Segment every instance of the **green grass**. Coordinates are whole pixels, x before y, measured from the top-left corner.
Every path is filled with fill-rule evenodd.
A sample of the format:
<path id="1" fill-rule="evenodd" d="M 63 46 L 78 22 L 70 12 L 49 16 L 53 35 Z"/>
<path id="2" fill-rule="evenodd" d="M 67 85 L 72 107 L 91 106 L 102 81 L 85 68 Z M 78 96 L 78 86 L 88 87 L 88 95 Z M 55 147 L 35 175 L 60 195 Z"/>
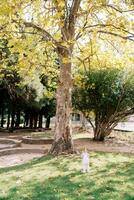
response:
<path id="1" fill-rule="evenodd" d="M 44 157 L 30 162 L 25 164 L 13 167 L 8 168 L 0 169 L 0 200 L 94 200 L 134 200 L 134 156 L 126 154 L 99 153 L 98 153 L 90 153 L 90 172 L 86 174 L 81 173 L 81 160 L 80 156 L 76 155 L 54 157 L 48 156 Z"/>

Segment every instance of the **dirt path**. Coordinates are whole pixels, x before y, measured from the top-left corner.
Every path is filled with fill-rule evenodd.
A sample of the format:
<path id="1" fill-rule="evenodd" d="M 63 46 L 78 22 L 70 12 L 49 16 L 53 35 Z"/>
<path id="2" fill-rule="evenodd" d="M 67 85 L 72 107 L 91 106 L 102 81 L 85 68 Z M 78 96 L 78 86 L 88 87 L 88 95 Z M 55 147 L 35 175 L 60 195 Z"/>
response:
<path id="1" fill-rule="evenodd" d="M 80 150 L 84 150 L 82 149 L 86 148 L 90 151 L 105 152 L 109 152 L 124 153 L 130 153 L 134 154 L 134 144 L 128 144 L 130 143 L 126 144 L 123 143 L 119 144 L 111 144 L 107 142 L 106 143 L 100 142 L 95 142 L 87 139 L 84 139 L 80 140 L 74 142 L 76 148 Z"/>
<path id="2" fill-rule="evenodd" d="M 130 143 L 126 141 L 119 141 L 119 140 L 115 142 L 115 140 L 111 139 L 104 142 L 96 142 L 92 140 L 89 138 L 84 138 L 80 139 L 74 140 L 74 147 L 79 150 L 84 150 L 82 149 L 86 148 L 90 151 L 104 152 L 108 152 L 125 153 L 130 153 L 134 154 L 134 143 Z M 49 150 L 51 146 L 51 144 L 38 145 L 30 144 L 22 144 L 22 148 L 36 149 L 40 149 Z"/>
<path id="3" fill-rule="evenodd" d="M 42 154 L 38 154 L 34 153 L 36 154 L 30 153 L 22 153 L 18 154 L 14 154 L 10 155 L 0 156 L 0 168 L 7 167 L 16 166 L 14 165 L 22 164 L 33 159 L 34 158 L 38 158 L 42 156 Z"/>
<path id="4" fill-rule="evenodd" d="M 116 146 L 110 145 L 107 143 L 100 143 L 94 142 L 88 139 L 81 139 L 83 140 L 78 140 L 74 142 L 75 148 L 82 151 L 85 147 L 86 148 L 90 151 L 103 152 L 107 152 L 124 153 L 129 153 L 134 154 L 134 145 L 128 146 L 124 146 L 120 145 Z M 22 164 L 31 160 L 35 158 L 38 158 L 44 155 L 40 153 L 18 153 L 20 154 L 16 154 L 0 156 L 0 168 L 13 166 L 16 165 Z M 24 149 L 30 149 L 28 150 L 35 149 L 49 150 L 51 146 L 50 144 L 48 145 L 35 145 L 23 144 L 21 148 Z"/>
<path id="5" fill-rule="evenodd" d="M 121 133 L 113 133 L 110 138 L 109 138 L 104 142 L 96 142 L 91 139 L 93 136 L 93 134 L 92 133 L 84 134 L 84 138 L 79 138 L 75 140 L 74 141 L 74 145 L 75 149 L 80 150 L 84 150 L 82 149 L 86 148 L 90 151 L 103 152 L 108 152 L 123 153 L 134 154 L 134 133 L 126 133 L 126 135 Z M 33 159 L 33 158 L 37 158 L 43 156 L 43 154 L 38 152 L 41 150 L 45 151 L 45 152 L 49 150 L 51 146 L 51 144 L 43 144 L 45 145 L 37 144 L 38 145 L 32 144 L 23 144 L 23 143 L 20 145 L 22 146 L 17 149 L 18 152 L 19 148 L 20 148 L 24 150 L 24 152 L 16 153 L 9 155 L 4 155 L 1 151 L 3 150 L 0 150 L 0 152 L 2 155 L 0 157 L 0 168 L 3 167 L 7 167 L 16 165 L 21 164 Z M 22 135 L 20 134 L 16 136 L 16 133 L 14 136 L 13 133 L 11 137 L 11 135 L 9 135 L 5 138 L 14 138 L 19 140 L 23 134 Z M 87 134 L 87 138 L 85 137 L 86 135 Z M 5 144 L 1 144 L 1 146 L 3 145 Z M 26 148 L 26 153 L 25 151 Z"/>

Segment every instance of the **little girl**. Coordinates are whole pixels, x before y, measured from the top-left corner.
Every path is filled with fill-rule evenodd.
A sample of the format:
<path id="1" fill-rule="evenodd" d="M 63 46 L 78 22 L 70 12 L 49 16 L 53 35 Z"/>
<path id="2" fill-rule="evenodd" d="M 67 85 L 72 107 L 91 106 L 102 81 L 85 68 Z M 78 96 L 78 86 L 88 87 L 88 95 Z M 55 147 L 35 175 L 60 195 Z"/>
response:
<path id="1" fill-rule="evenodd" d="M 86 148 L 85 150 L 82 154 L 82 161 L 83 173 L 89 172 L 89 153 L 88 155 Z"/>

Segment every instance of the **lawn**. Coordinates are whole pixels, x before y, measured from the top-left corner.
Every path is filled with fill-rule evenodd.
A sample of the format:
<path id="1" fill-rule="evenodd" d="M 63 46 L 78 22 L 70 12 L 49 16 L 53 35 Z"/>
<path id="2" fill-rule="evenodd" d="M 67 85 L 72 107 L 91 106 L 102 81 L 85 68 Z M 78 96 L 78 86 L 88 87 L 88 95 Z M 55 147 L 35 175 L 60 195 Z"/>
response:
<path id="1" fill-rule="evenodd" d="M 80 155 L 60 156 L 56 158 L 49 156 L 34 160 L 25 164 L 13 167 L 8 168 L 0 169 L 0 200 L 134 200 L 134 156 L 126 154 L 102 153 L 95 153 L 91 152 L 90 155 L 90 172 L 86 174 L 81 173 L 81 160 Z"/>

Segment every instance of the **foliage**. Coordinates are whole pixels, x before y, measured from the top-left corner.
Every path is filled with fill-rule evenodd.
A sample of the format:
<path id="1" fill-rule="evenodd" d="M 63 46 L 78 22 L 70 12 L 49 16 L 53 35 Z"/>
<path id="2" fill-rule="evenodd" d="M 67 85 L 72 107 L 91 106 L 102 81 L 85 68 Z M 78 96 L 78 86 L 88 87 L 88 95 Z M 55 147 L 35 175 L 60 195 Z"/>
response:
<path id="1" fill-rule="evenodd" d="M 110 134 L 112 130 L 117 124 L 118 122 L 122 120 L 126 117 L 134 113 L 134 76 L 133 71 L 128 68 L 123 69 L 113 68 L 107 68 L 105 69 L 91 69 L 87 72 L 83 71 L 78 75 L 79 79 L 76 78 L 77 81 L 74 88 L 74 106 L 83 113 L 92 125 L 94 130 L 95 136 L 93 136 L 97 139 L 104 139 L 104 137 Z M 92 112 L 94 113 L 94 117 L 95 125 L 91 122 L 90 113 Z"/>
<path id="2" fill-rule="evenodd" d="M 123 3 L 118 0 L 111 3 L 106 1 L 81 1 L 79 10 L 78 11 L 77 22 L 75 26 L 75 36 L 72 40 L 67 38 L 63 40 L 62 31 L 67 21 L 69 24 L 69 15 L 74 2 L 68 1 L 66 3 L 62 0 L 62 1 L 33 1 L 28 0 L 20 1 L 11 0 L 9 5 L 8 0 L 4 0 L 0 5 L 1 19 L 0 18 L 1 25 L 0 33 L 2 37 L 6 35 L 9 40 L 10 46 L 13 46 L 14 50 L 20 53 L 19 65 L 21 73 L 30 73 L 29 70 L 36 67 L 41 68 L 52 67 L 57 59 L 57 53 L 56 46 L 63 47 L 64 49 L 70 47 L 70 45 L 75 44 L 74 49 L 74 54 L 72 58 L 72 61 L 75 65 L 77 62 L 82 64 L 84 61 L 88 62 L 93 57 L 94 62 L 98 62 L 96 56 L 101 57 L 101 53 L 105 52 L 109 55 L 114 54 L 115 59 L 120 55 L 123 60 L 125 56 L 127 60 L 133 59 L 132 49 L 128 47 L 133 45 L 133 38 L 134 36 L 132 31 L 133 25 L 133 4 L 128 3 L 127 1 Z M 63 59 L 66 61 L 67 57 Z"/>
<path id="3" fill-rule="evenodd" d="M 55 100 L 54 98 L 48 98 L 46 97 L 45 99 L 45 97 L 41 99 L 41 101 L 42 109 L 41 109 L 43 114 L 45 118 L 49 118 L 48 117 L 50 118 L 54 116 L 55 116 L 55 110 L 56 106 L 55 103 L 56 105 Z"/>
<path id="4" fill-rule="evenodd" d="M 32 74 L 33 79 L 29 81 L 31 74 L 26 75 L 28 76 L 21 75 L 21 73 L 18 66 L 19 62 L 20 55 L 12 50 L 14 49 L 10 47 L 7 39 L 4 38 L 0 40 L 1 59 L 0 66 L 1 77 L 0 78 L 0 93 L 2 98 L 1 98 L 0 102 L 1 112 L 4 114 L 5 111 L 9 113 L 9 116 L 11 111 L 12 116 L 13 115 L 21 112 L 38 113 L 39 113 L 42 108 L 43 106 L 44 108 L 44 104 L 45 103 L 40 100 L 45 97 L 45 98 L 48 97 L 48 93 L 45 92 L 44 95 L 42 94 L 44 89 L 40 81 L 39 73 L 34 74 L 35 72 L 33 69 Z M 47 107 L 49 107 L 48 114 L 50 118 L 54 113 L 54 111 L 50 112 L 50 106 Z M 20 120 L 19 121 L 17 126 L 19 126 Z M 49 84 L 50 88 L 51 86 L 50 81 Z M 52 77 L 50 75 L 49 79 Z M 14 119 L 11 121 L 15 121 Z M 51 100 L 49 103 L 52 102 Z M 45 106 L 47 103 L 46 101 Z M 41 95 L 40 93 L 41 90 Z M 3 127 L 3 122 L 2 125 Z"/>

